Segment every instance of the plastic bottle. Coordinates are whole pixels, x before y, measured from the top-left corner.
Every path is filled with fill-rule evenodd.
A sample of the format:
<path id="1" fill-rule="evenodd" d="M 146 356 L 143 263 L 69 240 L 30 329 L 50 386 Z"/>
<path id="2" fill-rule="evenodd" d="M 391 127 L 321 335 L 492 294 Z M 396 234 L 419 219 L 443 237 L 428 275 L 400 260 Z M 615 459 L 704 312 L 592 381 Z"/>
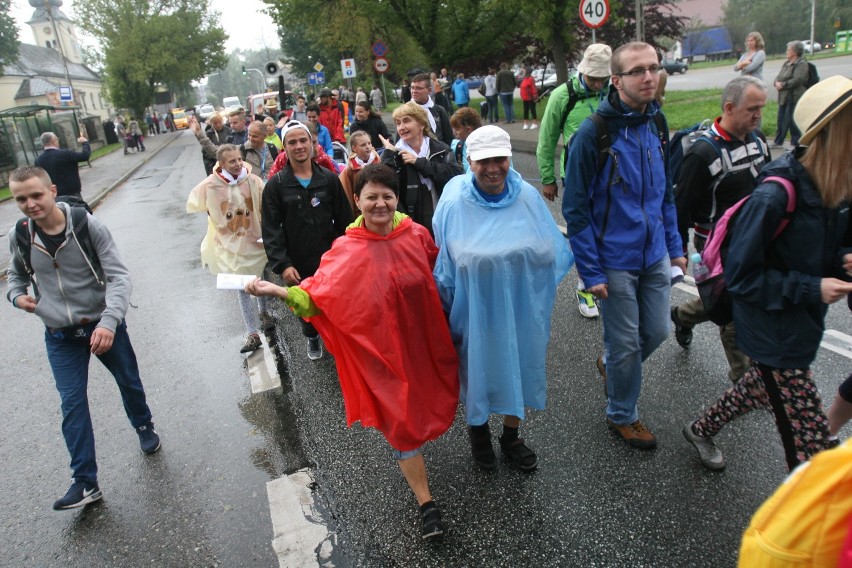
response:
<path id="1" fill-rule="evenodd" d="M 693 276 L 696 282 L 702 281 L 706 278 L 708 273 L 708 269 L 703 262 L 700 254 L 696 252 L 691 255 L 690 259 L 693 263 Z"/>

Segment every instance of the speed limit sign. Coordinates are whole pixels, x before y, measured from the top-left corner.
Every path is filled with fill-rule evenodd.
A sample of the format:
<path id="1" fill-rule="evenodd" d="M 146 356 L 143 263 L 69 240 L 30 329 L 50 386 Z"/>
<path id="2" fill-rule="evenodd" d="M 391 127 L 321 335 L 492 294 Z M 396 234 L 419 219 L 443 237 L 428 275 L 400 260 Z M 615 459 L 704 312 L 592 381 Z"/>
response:
<path id="1" fill-rule="evenodd" d="M 579 6 L 579 13 L 581 21 L 588 27 L 594 29 L 603 26 L 606 22 L 610 13 L 610 6 L 608 0 L 581 0 Z"/>

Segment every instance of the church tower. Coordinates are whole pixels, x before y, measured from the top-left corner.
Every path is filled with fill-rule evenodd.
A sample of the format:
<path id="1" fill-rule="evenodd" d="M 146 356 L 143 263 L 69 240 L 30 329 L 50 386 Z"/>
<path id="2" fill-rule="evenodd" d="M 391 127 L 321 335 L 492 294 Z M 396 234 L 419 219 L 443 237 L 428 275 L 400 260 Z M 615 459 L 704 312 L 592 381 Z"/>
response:
<path id="1" fill-rule="evenodd" d="M 79 64 L 83 63 L 81 50 L 74 24 L 59 8 L 63 4 L 62 0 L 29 0 L 30 5 L 36 9 L 28 23 L 32 29 L 36 45 L 61 51 L 68 61 Z"/>

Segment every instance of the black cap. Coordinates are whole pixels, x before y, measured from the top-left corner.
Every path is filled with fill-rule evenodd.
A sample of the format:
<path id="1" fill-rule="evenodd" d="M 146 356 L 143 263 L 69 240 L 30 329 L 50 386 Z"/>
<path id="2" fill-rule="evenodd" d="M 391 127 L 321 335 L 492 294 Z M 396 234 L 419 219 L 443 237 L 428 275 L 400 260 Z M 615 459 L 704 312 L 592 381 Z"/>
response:
<path id="1" fill-rule="evenodd" d="M 330 97 L 332 96 L 332 92 L 331 90 L 327 88 L 323 88 L 320 92 L 319 96 L 322 97 Z"/>

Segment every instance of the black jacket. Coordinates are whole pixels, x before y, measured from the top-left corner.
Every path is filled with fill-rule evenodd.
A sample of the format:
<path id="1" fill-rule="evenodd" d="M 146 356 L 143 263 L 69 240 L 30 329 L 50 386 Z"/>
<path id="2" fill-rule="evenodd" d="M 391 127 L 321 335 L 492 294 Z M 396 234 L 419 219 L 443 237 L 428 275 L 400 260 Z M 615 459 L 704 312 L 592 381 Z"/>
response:
<path id="1" fill-rule="evenodd" d="M 366 121 L 361 121 L 355 120 L 350 125 L 350 135 L 357 131 L 366 131 L 370 136 L 372 144 L 375 149 L 380 149 L 384 146 L 378 137 L 379 133 L 387 139 L 391 139 L 384 121 L 379 117 L 370 115 Z"/>
<path id="2" fill-rule="evenodd" d="M 222 130 L 216 131 L 212 126 L 208 125 L 205 129 L 205 133 L 212 143 L 217 147 L 223 144 L 227 143 L 227 139 L 231 132 L 230 128 L 224 124 Z M 210 175 L 217 161 L 216 159 L 205 156 L 203 156 L 203 159 L 207 175 Z"/>
<path id="3" fill-rule="evenodd" d="M 432 233 L 432 216 L 434 212 L 430 193 L 420 180 L 419 175 L 432 180 L 439 199 L 447 182 L 453 177 L 464 173 L 462 167 L 456 163 L 455 158 L 449 147 L 437 139 L 430 138 L 430 154 L 428 158 L 418 158 L 413 166 L 406 165 L 400 157 L 398 152 L 386 151 L 382 154 L 382 163 L 394 168 L 397 174 L 400 192 L 398 206 L 398 210 L 412 217 L 414 221 L 426 227 Z"/>
<path id="4" fill-rule="evenodd" d="M 441 141 L 448 146 L 450 146 L 454 137 L 451 126 L 448 112 L 444 107 L 436 103 L 428 109 L 434 118 L 436 123 L 436 129 L 435 136 Z"/>
<path id="5" fill-rule="evenodd" d="M 294 266 L 302 278 L 313 275 L 318 267 L 322 255 L 331 248 L 333 240 L 344 234 L 346 228 L 352 221 L 351 209 L 338 177 L 326 169 L 312 162 L 312 177 L 308 187 L 304 188 L 295 177 L 290 164 L 270 178 L 265 187 L 262 200 L 262 220 L 261 225 L 265 249 L 272 271 L 280 275 L 287 267 Z"/>
<path id="6" fill-rule="evenodd" d="M 79 176 L 78 162 L 88 160 L 91 152 L 90 143 L 84 142 L 82 152 L 76 152 L 64 149 L 52 149 L 46 150 L 36 158 L 34 165 L 45 169 L 53 182 L 57 187 L 57 195 L 81 195 L 81 182 Z"/>
<path id="7" fill-rule="evenodd" d="M 820 286 L 822 277 L 848 278 L 842 269 L 842 255 L 851 252 L 846 234 L 849 217 L 849 203 L 844 203 L 835 208 L 825 208 L 811 177 L 791 152 L 763 167 L 761 177 L 776 176 L 791 180 L 796 188 L 797 201 L 788 226 L 777 238 L 772 239 L 786 209 L 787 195 L 782 187 L 774 183 L 761 183 L 733 220 L 734 224 L 729 228 L 730 244 L 724 264 L 724 274 L 733 303 L 733 315 L 737 330 L 737 344 L 744 353 L 756 361 L 774 368 L 804 369 L 811 365 L 819 347 L 824 329 L 824 321 L 828 306 L 821 301 Z"/>

